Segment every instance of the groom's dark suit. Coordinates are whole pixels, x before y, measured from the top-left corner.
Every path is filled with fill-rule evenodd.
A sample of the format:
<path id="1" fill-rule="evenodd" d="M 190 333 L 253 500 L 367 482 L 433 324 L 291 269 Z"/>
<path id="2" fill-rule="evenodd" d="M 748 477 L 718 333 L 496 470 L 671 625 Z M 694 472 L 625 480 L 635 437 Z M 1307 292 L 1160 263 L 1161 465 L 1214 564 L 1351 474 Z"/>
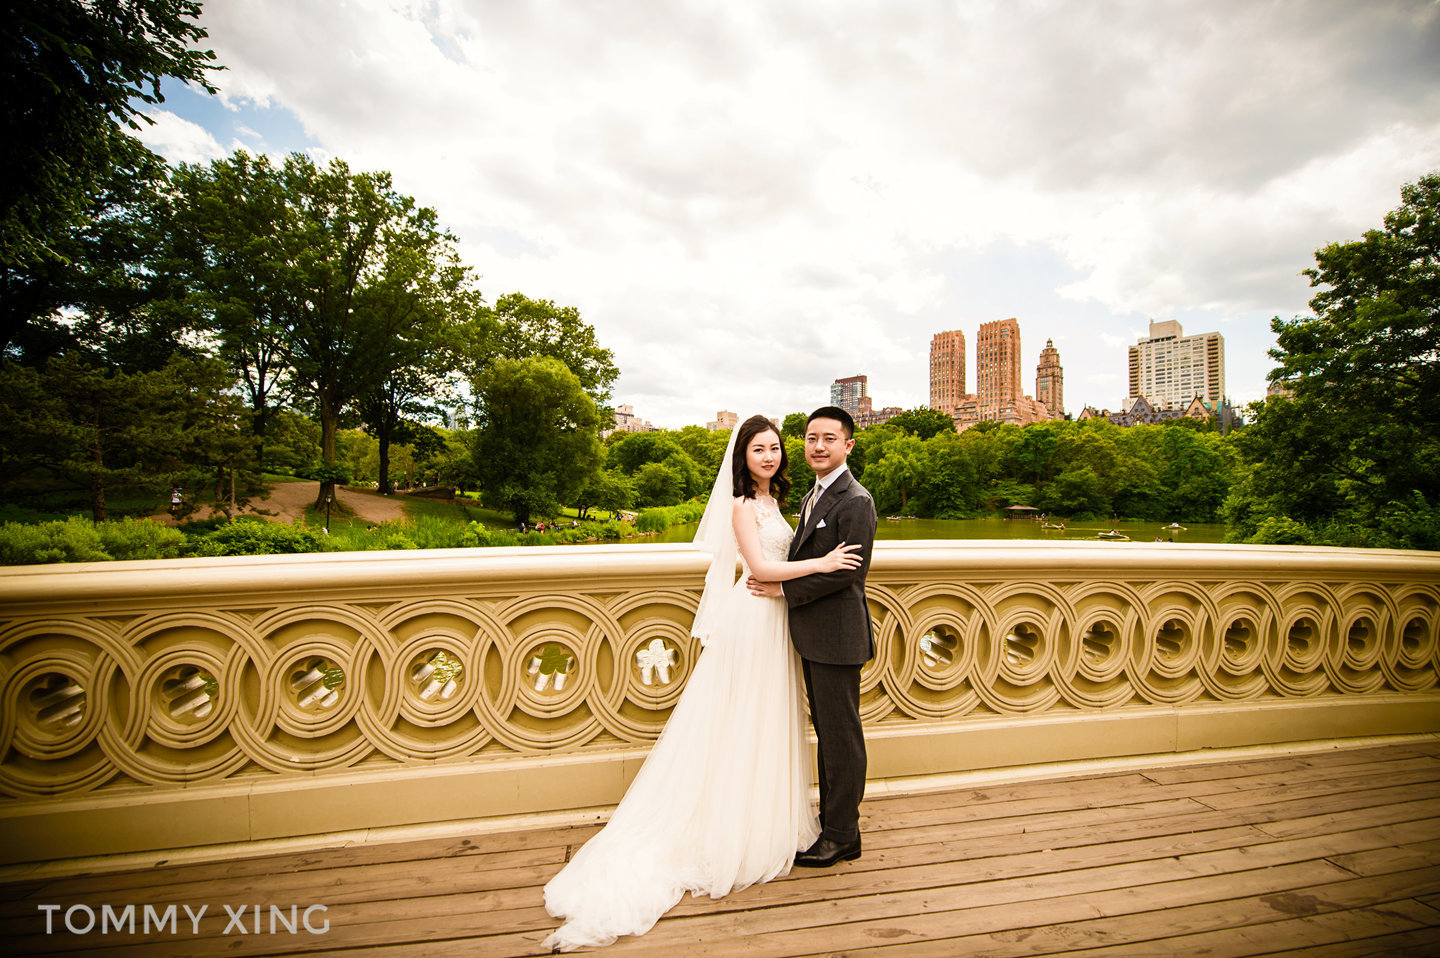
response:
<path id="1" fill-rule="evenodd" d="M 788 556 L 792 561 L 824 556 L 842 542 L 861 545 L 862 564 L 858 568 L 810 575 L 784 583 L 791 639 L 802 660 L 810 710 L 817 737 L 822 837 L 841 843 L 859 841 L 858 810 L 864 792 L 866 757 L 859 707 L 860 671 L 874 653 L 871 622 L 865 595 L 865 580 L 872 555 L 877 518 L 872 498 L 846 468 L 815 502 L 809 517 L 795 533 Z"/>

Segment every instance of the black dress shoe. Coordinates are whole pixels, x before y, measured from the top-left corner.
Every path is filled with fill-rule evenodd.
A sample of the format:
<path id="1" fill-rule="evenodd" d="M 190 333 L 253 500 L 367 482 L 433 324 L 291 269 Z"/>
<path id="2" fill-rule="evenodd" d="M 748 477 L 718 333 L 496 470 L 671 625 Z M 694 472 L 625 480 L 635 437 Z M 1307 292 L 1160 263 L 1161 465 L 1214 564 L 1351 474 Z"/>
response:
<path id="1" fill-rule="evenodd" d="M 796 866 L 821 868 L 832 866 L 839 862 L 856 859 L 861 856 L 861 841 L 857 838 L 854 842 L 839 843 L 822 837 L 807 850 L 796 855 L 794 862 Z"/>

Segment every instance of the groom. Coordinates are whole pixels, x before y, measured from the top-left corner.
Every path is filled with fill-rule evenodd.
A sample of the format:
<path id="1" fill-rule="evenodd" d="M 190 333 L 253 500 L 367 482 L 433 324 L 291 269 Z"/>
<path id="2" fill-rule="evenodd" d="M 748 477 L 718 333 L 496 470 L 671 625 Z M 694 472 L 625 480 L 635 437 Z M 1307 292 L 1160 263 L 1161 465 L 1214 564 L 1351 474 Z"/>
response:
<path id="1" fill-rule="evenodd" d="M 782 584 L 748 580 L 748 588 L 756 595 L 783 596 L 787 601 L 791 639 L 801 658 L 811 717 L 817 735 L 821 834 L 817 841 L 794 859 L 798 866 L 825 867 L 860 857 L 859 806 L 864 795 L 866 755 L 859 706 L 861 668 L 874 654 L 871 623 L 865 596 L 865 579 L 870 563 L 877 521 L 873 500 L 845 466 L 853 445 L 854 419 L 840 407 L 828 406 L 813 411 L 806 425 L 805 456 L 816 477 L 815 485 L 802 501 L 800 522 L 788 553 L 791 561 L 823 556 L 842 542 L 861 545 L 859 568 L 810 575 Z"/>

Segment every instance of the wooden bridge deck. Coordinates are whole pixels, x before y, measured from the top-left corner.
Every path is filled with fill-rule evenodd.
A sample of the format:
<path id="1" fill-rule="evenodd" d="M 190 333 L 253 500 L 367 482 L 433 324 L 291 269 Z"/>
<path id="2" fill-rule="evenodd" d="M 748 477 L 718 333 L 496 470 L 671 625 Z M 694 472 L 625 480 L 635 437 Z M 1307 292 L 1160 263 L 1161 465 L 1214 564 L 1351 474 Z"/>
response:
<path id="1" fill-rule="evenodd" d="M 1440 739 L 1172 766 L 874 797 L 864 805 L 865 854 L 860 860 L 823 871 L 803 871 L 719 901 L 686 899 L 647 935 L 606 948 L 607 956 L 747 956 L 865 955 L 877 958 L 932 956 L 1440 955 Z M 533 956 L 554 924 L 541 905 L 541 886 L 598 826 L 574 825 L 323 850 L 0 884 L 0 937 L 8 954 L 84 954 L 113 958 L 162 955 Z M 134 914 L 134 928 L 100 934 L 106 904 L 118 919 Z M 195 934 L 185 908 L 208 906 Z M 156 930 L 168 905 L 176 905 L 176 922 Z M 52 905 L 53 934 L 46 934 L 43 905 Z M 144 905 L 157 916 L 145 933 Z"/>

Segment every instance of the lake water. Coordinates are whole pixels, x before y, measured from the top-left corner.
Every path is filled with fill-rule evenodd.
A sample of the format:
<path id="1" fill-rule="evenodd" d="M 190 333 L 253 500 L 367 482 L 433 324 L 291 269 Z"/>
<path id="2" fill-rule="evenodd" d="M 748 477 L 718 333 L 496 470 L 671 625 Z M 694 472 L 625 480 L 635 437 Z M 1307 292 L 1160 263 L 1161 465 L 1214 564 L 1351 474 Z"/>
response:
<path id="1" fill-rule="evenodd" d="M 1224 541 L 1225 525 L 1217 523 L 1186 523 L 1183 530 L 1169 529 L 1164 522 L 1139 522 L 1072 521 L 1062 530 L 1043 529 L 1041 522 L 1025 519 L 1014 520 L 996 519 L 946 520 L 932 519 L 891 519 L 880 517 L 877 528 L 877 540 L 925 539 L 999 539 L 1094 540 L 1100 532 L 1117 531 L 1135 541 L 1152 541 L 1157 537 L 1178 542 L 1219 543 Z M 656 535 L 625 541 L 638 542 L 690 542 L 697 526 L 691 524 L 669 528 Z"/>

